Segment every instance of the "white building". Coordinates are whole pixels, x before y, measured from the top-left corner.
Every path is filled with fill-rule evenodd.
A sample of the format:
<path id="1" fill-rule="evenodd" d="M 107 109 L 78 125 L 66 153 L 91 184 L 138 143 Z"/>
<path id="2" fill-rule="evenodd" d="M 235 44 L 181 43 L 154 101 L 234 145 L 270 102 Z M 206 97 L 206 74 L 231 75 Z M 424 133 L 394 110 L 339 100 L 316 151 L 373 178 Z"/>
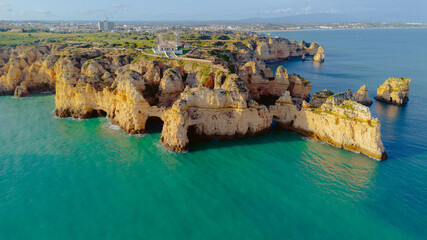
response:
<path id="1" fill-rule="evenodd" d="M 156 54 L 160 54 L 164 53 L 164 54 L 168 52 L 172 52 L 176 54 L 181 55 L 183 54 L 183 50 L 178 47 L 179 45 L 177 40 L 177 42 L 173 42 L 166 40 L 168 39 L 163 40 L 162 41 L 161 36 L 158 37 L 158 43 L 157 48 L 153 48 L 154 53 Z M 178 41 L 178 38 L 177 39 Z"/>
<path id="2" fill-rule="evenodd" d="M 110 31 L 114 30 L 114 22 L 110 22 L 105 20 L 103 21 L 98 21 L 98 30 L 103 31 Z"/>

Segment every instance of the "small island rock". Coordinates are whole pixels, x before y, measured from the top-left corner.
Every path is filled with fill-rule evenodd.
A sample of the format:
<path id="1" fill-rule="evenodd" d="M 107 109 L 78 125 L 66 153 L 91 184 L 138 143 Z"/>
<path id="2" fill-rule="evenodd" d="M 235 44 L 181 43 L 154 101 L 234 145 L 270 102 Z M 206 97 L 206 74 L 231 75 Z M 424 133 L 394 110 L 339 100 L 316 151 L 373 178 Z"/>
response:
<path id="1" fill-rule="evenodd" d="M 409 91 L 411 79 L 410 78 L 398 77 L 389 77 L 377 90 L 377 96 L 374 98 L 380 101 L 381 101 L 398 105 L 402 105 L 408 101 Z"/>
<path id="2" fill-rule="evenodd" d="M 367 87 L 364 84 L 360 89 L 353 94 L 353 95 L 358 103 L 360 103 L 364 105 L 372 105 L 372 101 L 370 97 L 369 96 Z"/>
<path id="3" fill-rule="evenodd" d="M 324 53 L 324 49 L 323 46 L 320 46 L 317 51 L 317 52 L 314 56 L 314 58 L 313 58 L 315 62 L 321 63 L 324 62 L 325 57 Z"/>

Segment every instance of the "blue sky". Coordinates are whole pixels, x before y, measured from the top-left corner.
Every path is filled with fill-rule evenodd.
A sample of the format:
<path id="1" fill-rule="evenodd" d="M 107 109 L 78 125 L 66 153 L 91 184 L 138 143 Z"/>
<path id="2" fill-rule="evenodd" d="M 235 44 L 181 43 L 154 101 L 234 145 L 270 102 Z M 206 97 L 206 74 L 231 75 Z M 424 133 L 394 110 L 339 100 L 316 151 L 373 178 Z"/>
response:
<path id="1" fill-rule="evenodd" d="M 249 18 L 261 18 L 286 16 L 300 14 L 323 13 L 333 13 L 354 16 L 355 18 L 366 19 L 373 21 L 388 21 L 403 22 L 408 21 L 427 22 L 427 0 L 356 0 L 352 1 L 342 0 L 225 0 L 211 0 L 207 1 L 199 0 L 162 0 L 158 1 L 134 0 L 123 1 L 111 0 L 24 0 L 0 0 L 0 20 L 96 20 L 103 19 L 106 14 L 112 21 L 125 20 L 141 20 L 145 21 L 166 20 L 233 20 Z"/>

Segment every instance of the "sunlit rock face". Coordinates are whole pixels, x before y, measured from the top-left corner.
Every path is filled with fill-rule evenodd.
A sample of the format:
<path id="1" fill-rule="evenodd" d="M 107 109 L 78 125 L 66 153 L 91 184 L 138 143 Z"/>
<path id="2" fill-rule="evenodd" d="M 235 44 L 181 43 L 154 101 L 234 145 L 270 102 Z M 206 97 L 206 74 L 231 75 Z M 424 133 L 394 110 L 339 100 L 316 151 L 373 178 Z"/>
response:
<path id="1" fill-rule="evenodd" d="M 313 56 L 323 49 L 319 44 L 298 43 L 284 39 L 261 38 L 257 40 L 251 40 L 248 45 L 237 43 L 230 44 L 234 52 L 229 56 L 230 62 L 218 64 L 188 60 L 165 60 L 131 59 L 132 54 L 127 55 L 122 52 L 91 50 L 77 54 L 74 49 L 66 51 L 51 46 L 19 49 L 19 53 L 11 54 L 9 58 L 0 56 L 4 63 L 0 80 L 0 88 L 3 94 L 14 94 L 18 96 L 28 96 L 33 91 L 42 89 L 44 83 L 55 92 L 55 115 L 59 117 L 87 118 L 105 116 L 127 133 L 137 134 L 146 132 L 147 119 L 155 117 L 163 122 L 161 140 L 165 146 L 173 150 L 182 152 L 189 149 L 192 139 L 227 138 L 254 136 L 269 131 L 274 119 L 281 126 L 342 148 L 363 153 L 377 159 L 384 159 L 386 155 L 380 137 L 380 125 L 377 119 L 371 117 L 369 109 L 357 103 L 351 93 L 334 94 L 326 90 L 315 94 L 309 103 L 312 84 L 306 79 L 296 74 L 291 74 L 281 65 L 275 73 L 264 63 L 267 61 L 294 57 Z"/>
<path id="2" fill-rule="evenodd" d="M 325 58 L 325 51 L 323 47 L 321 46 L 320 46 L 317 51 L 313 58 L 314 61 L 320 63 L 324 62 Z"/>
<path id="3" fill-rule="evenodd" d="M 370 97 L 369 96 L 368 90 L 366 86 L 364 84 L 360 89 L 353 94 L 357 102 L 366 105 L 372 105 L 372 101 Z"/>
<path id="4" fill-rule="evenodd" d="M 292 103 L 292 99 L 288 91 L 283 96 L 279 98 L 274 106 L 270 106 L 270 111 L 277 123 L 282 126 L 293 130 L 317 140 L 326 142 L 332 145 L 352 151 L 359 152 L 379 160 L 382 160 L 387 158 L 381 139 L 380 124 L 378 119 L 372 117 L 368 108 L 356 102 L 344 93 L 331 96 L 319 107 L 315 108 L 302 106 L 300 110 Z"/>
<path id="5" fill-rule="evenodd" d="M 52 53 L 55 51 L 52 46 L 39 46 L 35 47 L 21 47 L 13 50 L 9 49 L 10 56 L 6 57 L 4 51 L 1 57 L 0 68 L 1 66 L 0 75 L 0 95 L 8 95 L 15 94 L 15 96 L 20 97 L 28 96 L 30 92 L 35 92 L 54 91 L 55 81 L 56 75 L 55 77 L 54 65 L 58 58 Z"/>
<path id="6" fill-rule="evenodd" d="M 317 42 L 310 44 L 303 42 L 299 44 L 294 41 L 290 41 L 284 38 L 267 38 L 257 43 L 255 51 L 256 60 L 266 61 L 270 61 L 280 59 L 287 59 L 289 58 L 307 56 L 305 55 L 313 56 L 318 52 L 320 48 L 323 49 Z"/>
<path id="7" fill-rule="evenodd" d="M 411 79 L 409 78 L 395 77 L 389 77 L 377 90 L 377 96 L 374 98 L 380 101 L 381 101 L 398 105 L 402 105 L 406 103 L 409 99 L 409 92 Z"/>

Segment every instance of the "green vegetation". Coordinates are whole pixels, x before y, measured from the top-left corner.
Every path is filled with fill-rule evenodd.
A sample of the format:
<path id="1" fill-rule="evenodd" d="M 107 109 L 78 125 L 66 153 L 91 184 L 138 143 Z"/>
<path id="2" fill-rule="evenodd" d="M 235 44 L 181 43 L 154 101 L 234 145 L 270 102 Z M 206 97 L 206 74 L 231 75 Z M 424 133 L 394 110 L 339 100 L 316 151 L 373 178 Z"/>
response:
<path id="1" fill-rule="evenodd" d="M 228 63 L 232 62 L 231 61 L 229 56 L 227 56 L 231 53 L 230 52 L 229 50 L 220 50 L 214 49 L 216 50 L 211 50 L 210 53 L 212 55 L 216 56 L 216 57 L 225 61 Z"/>
<path id="2" fill-rule="evenodd" d="M 349 100 L 344 101 L 340 106 L 339 104 L 339 107 L 350 110 L 354 111 L 355 110 L 355 106 L 353 105 L 357 104 L 356 102 Z"/>
<path id="3" fill-rule="evenodd" d="M 313 112 L 316 114 L 321 114 L 322 112 L 321 108 L 315 108 Z"/>
<path id="4" fill-rule="evenodd" d="M 0 46 L 15 46 L 25 44 L 33 45 L 51 43 L 88 43 L 87 47 L 95 46 L 100 47 L 111 47 L 132 49 L 137 48 L 150 48 L 155 46 L 157 42 L 155 34 L 147 33 L 85 33 L 67 34 L 49 33 L 45 32 L 23 33 L 0 32 Z"/>
<path id="5" fill-rule="evenodd" d="M 146 60 L 160 62 L 167 62 L 168 60 L 168 59 L 160 57 L 156 57 L 144 54 L 139 51 L 133 51 L 128 55 L 130 63 L 135 63 L 141 60 Z"/>

